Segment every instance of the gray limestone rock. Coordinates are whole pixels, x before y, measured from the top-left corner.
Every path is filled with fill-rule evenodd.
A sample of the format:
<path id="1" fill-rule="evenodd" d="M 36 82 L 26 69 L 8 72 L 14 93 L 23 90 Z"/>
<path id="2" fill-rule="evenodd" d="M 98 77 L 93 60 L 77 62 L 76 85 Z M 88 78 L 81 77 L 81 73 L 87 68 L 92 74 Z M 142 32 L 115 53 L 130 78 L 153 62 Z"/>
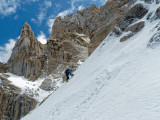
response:
<path id="1" fill-rule="evenodd" d="M 131 24 L 136 21 L 138 20 L 136 19 L 141 19 L 142 18 L 147 14 L 148 10 L 146 8 L 145 9 L 143 5 L 139 3 L 139 4 L 134 5 L 129 11 L 125 13 L 125 14 L 122 18 L 118 23 L 117 26 L 123 31 Z"/>
<path id="2" fill-rule="evenodd" d="M 123 42 L 130 38 L 135 34 L 132 33 L 131 33 L 127 34 L 127 35 L 122 37 L 120 40 L 120 42 Z"/>
<path id="3" fill-rule="evenodd" d="M 142 22 L 139 22 L 129 27 L 124 31 L 127 32 L 131 32 L 125 36 L 123 36 L 120 40 L 120 42 L 123 42 L 130 38 L 138 32 L 145 26 L 145 22 L 144 21 L 140 21 Z"/>
<path id="4" fill-rule="evenodd" d="M 40 88 L 47 91 L 51 91 L 57 89 L 56 86 L 56 81 L 55 81 L 51 79 L 46 78 L 42 83 L 40 86 Z"/>
<path id="5" fill-rule="evenodd" d="M 43 67 L 43 59 L 41 59 L 42 54 L 43 56 L 43 51 L 45 46 L 40 43 L 35 37 L 33 32 L 31 29 L 30 25 L 27 23 L 26 22 L 23 26 L 21 33 L 20 38 L 16 43 L 13 49 L 10 59 L 8 60 L 9 72 L 16 74 L 16 75 L 25 76 L 25 77 L 30 79 L 33 80 L 37 79 L 41 74 L 41 71 Z"/>
<path id="6" fill-rule="evenodd" d="M 132 7 L 132 6 L 135 1 L 133 0 L 108 0 L 107 3 L 99 8 L 95 5 L 93 5 L 82 10 L 77 11 L 77 13 L 69 15 L 63 18 L 61 17 L 56 18 L 56 19 L 53 25 L 51 34 L 49 40 L 57 40 L 61 43 L 67 41 L 75 42 L 75 43 L 84 47 L 88 47 L 88 55 L 90 55 L 95 49 L 106 37 L 111 31 L 114 31 L 119 37 L 123 31 L 135 21 L 144 17 L 148 11 L 142 4 L 137 4 Z M 86 36 L 90 39 L 90 42 L 84 46 L 84 44 L 80 44 L 78 37 L 76 37 L 75 33 L 78 34 L 82 34 Z M 55 48 L 54 53 L 60 54 L 61 58 L 63 55 L 65 59 L 69 59 L 69 58 L 74 55 L 64 53 L 64 56 L 62 52 L 56 52 Z M 148 2 L 150 1 L 146 1 L 144 2 Z M 74 48 L 73 51 L 75 51 Z"/>
<path id="7" fill-rule="evenodd" d="M 156 11 L 156 15 L 160 20 L 160 7 L 158 7 L 158 9 Z"/>
<path id="8" fill-rule="evenodd" d="M 4 64 L 0 62 L 0 73 L 6 73 L 7 72 L 7 68 L 6 64 Z"/>
<path id="9" fill-rule="evenodd" d="M 146 22 L 143 21 L 139 22 L 129 27 L 124 31 L 126 32 L 131 31 L 132 33 L 136 33 L 140 31 L 145 25 L 145 23 Z"/>
<path id="10" fill-rule="evenodd" d="M 11 84 L 11 82 L 7 79 L 8 75 L 3 74 L 2 76 L 0 75 L 0 106 L 0 120 L 19 120 L 26 115 L 32 110 L 36 107 L 37 103 L 37 101 L 35 99 L 31 98 L 27 95 L 25 94 L 21 94 L 21 89 Z"/>

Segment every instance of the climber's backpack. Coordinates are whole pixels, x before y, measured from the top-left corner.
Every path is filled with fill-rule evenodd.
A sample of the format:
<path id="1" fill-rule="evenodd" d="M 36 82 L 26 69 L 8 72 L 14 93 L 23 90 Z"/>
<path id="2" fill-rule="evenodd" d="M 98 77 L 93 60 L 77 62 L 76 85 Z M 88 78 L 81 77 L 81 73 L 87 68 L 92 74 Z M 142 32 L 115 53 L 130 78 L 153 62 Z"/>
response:
<path id="1" fill-rule="evenodd" d="M 66 68 L 65 73 L 68 74 L 69 69 L 67 69 Z"/>

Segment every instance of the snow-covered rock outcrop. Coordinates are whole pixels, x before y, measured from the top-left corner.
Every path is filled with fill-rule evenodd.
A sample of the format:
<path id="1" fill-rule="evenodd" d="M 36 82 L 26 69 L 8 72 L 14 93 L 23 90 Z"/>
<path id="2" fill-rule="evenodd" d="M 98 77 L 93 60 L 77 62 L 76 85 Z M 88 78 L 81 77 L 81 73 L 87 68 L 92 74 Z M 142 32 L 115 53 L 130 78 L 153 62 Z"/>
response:
<path id="1" fill-rule="evenodd" d="M 39 106 L 41 102 L 42 102 L 53 92 L 58 88 L 60 87 L 62 83 L 62 79 L 55 79 L 54 77 L 50 76 L 47 77 L 47 79 L 49 79 L 55 84 L 50 85 L 47 84 L 46 87 L 49 88 L 49 85 L 50 87 L 50 88 L 51 89 L 46 89 L 40 86 L 44 86 L 45 78 L 36 80 L 37 81 L 29 81 L 25 78 L 21 76 L 14 75 L 10 73 L 0 73 L 0 119 L 3 120 L 18 120 L 25 116 L 26 115 L 37 106 Z"/>

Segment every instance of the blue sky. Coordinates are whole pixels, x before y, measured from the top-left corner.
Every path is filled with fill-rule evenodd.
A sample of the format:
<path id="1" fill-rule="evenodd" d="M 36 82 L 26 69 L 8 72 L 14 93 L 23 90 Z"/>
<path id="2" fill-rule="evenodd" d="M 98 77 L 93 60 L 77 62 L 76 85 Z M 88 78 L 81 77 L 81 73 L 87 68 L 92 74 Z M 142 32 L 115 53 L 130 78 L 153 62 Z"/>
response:
<path id="1" fill-rule="evenodd" d="M 62 17 L 72 13 L 75 13 L 77 9 L 82 9 L 87 6 L 94 4 L 98 6 L 104 5 L 103 4 L 107 1 L 105 0 L 0 0 L 0 51 L 0 62 L 4 62 L 3 63 L 7 62 L 8 58 L 10 57 L 11 51 L 21 32 L 22 27 L 24 23 L 26 21 L 30 24 L 35 35 L 42 43 L 45 43 L 50 34 L 52 25 L 54 21 L 54 19 L 58 16 L 62 16 Z"/>

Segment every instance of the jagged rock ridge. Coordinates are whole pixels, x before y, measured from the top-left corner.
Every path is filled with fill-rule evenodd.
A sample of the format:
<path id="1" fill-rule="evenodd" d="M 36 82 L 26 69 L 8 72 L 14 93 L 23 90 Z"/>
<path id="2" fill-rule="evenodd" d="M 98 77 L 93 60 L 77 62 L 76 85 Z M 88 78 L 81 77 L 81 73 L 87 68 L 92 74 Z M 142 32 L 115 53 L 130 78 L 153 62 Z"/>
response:
<path id="1" fill-rule="evenodd" d="M 82 38 L 76 35 L 81 34 L 83 34 L 83 36 L 86 36 L 89 41 L 90 41 L 87 47 L 88 47 L 88 54 L 90 55 L 104 39 L 110 32 L 114 32 L 117 36 L 120 36 L 124 30 L 125 31 L 132 24 L 134 24 L 138 19 L 142 19 L 147 13 L 148 12 L 146 8 L 140 3 L 138 4 L 133 4 L 136 2 L 133 0 L 109 0 L 107 3 L 99 8 L 95 5 L 89 6 L 82 10 L 78 10 L 77 13 L 69 15 L 63 18 L 61 17 L 57 17 L 53 25 L 51 34 L 49 38 L 49 40 L 53 40 L 55 39 L 61 41 L 69 40 L 73 42 L 77 42 L 78 40 Z M 121 41 L 124 41 L 129 38 L 133 36 L 137 32 L 133 32 L 125 36 Z M 136 28 L 140 30 L 144 27 L 144 23 L 140 23 L 132 27 L 141 26 L 138 28 Z M 147 3 L 153 2 L 151 1 L 144 1 Z M 159 10 L 157 10 L 157 15 L 159 15 Z M 72 36 L 74 35 L 75 37 Z"/>
<path id="2" fill-rule="evenodd" d="M 87 37 L 90 41 L 89 46 L 88 44 L 89 51 L 88 49 L 89 55 L 94 51 L 94 50 L 102 41 L 109 33 L 112 29 L 113 30 L 117 22 L 121 19 L 125 12 L 126 11 L 129 9 L 131 3 L 133 3 L 133 0 L 122 0 L 124 1 L 119 0 L 115 0 L 113 1 L 108 1 L 107 4 L 104 5 L 99 8 L 95 5 L 90 6 L 86 8 L 83 10 L 78 10 L 77 13 L 69 15 L 69 16 L 63 18 L 59 17 L 57 17 L 54 23 L 52 28 L 52 32 L 49 39 L 51 40 L 56 39 L 63 41 L 62 40 L 70 39 L 72 41 L 78 41 L 77 38 L 72 38 L 72 35 L 76 33 L 77 34 L 82 34 Z"/>

